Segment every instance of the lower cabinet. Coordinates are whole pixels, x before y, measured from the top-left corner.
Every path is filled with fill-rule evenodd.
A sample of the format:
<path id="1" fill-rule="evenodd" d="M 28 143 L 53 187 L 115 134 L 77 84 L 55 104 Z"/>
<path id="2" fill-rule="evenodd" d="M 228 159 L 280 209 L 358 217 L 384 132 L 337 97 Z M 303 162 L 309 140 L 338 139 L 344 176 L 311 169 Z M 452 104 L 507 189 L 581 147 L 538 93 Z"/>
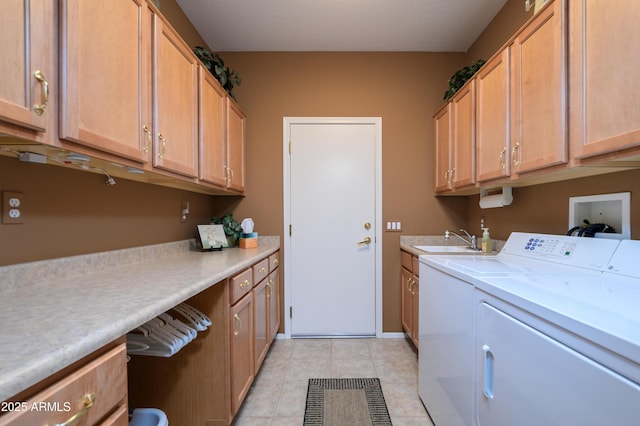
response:
<path id="1" fill-rule="evenodd" d="M 270 273 L 257 285 L 253 288 L 254 300 L 254 335 L 255 369 L 256 375 L 260 368 L 278 331 L 280 323 L 279 273 L 279 269 L 275 269 L 278 263 L 277 261 L 274 266 L 272 255 L 269 269 Z M 254 277 L 256 271 L 254 266 Z M 262 264 L 259 269 L 262 270 Z"/>
<path id="2" fill-rule="evenodd" d="M 276 261 L 274 267 L 272 260 L 278 257 L 277 252 L 233 276 L 218 283 L 186 301 L 190 305 L 207 315 L 213 324 L 171 358 L 162 358 L 143 356 L 133 356 L 128 364 L 129 376 L 129 404 L 130 408 L 153 407 L 159 408 L 166 413 L 170 424 L 218 426 L 226 426 L 232 423 L 240 408 L 269 349 L 280 323 L 279 292 L 279 276 Z"/>
<path id="3" fill-rule="evenodd" d="M 116 346 L 110 349 L 105 348 L 73 365 L 41 383 L 4 402 L 2 411 L 7 411 L 0 416 L 0 425 L 22 426 L 64 424 L 119 426 L 128 426 L 126 349 L 123 338 Z"/>
<path id="4" fill-rule="evenodd" d="M 269 329 L 268 324 L 269 319 L 268 312 L 269 307 L 267 279 L 265 279 L 253 289 L 254 299 L 254 366 L 256 373 L 260 368 L 269 348 L 268 343 L 268 333 Z"/>
<path id="5" fill-rule="evenodd" d="M 254 378 L 254 346 L 253 348 L 254 336 L 253 322 L 254 314 L 254 293 L 250 292 L 234 305 L 230 308 L 231 319 L 232 323 L 230 341 L 230 354 L 231 404 L 232 415 L 235 415 L 238 411 L 249 390 Z"/>
<path id="6" fill-rule="evenodd" d="M 401 276 L 401 280 L 402 326 L 407 335 L 412 341 L 417 349 L 418 345 L 418 322 L 419 312 L 418 308 L 419 280 L 419 264 L 418 257 L 401 250 L 401 261 L 402 265 Z"/>

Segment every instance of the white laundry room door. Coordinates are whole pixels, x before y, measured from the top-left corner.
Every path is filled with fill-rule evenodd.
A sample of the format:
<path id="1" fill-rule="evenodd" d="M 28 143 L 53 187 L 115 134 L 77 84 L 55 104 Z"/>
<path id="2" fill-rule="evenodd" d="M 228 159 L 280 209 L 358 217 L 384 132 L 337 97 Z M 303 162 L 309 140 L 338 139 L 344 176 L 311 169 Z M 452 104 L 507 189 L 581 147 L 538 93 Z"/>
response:
<path id="1" fill-rule="evenodd" d="M 381 307 L 377 285 L 377 249 L 376 238 L 378 227 L 377 208 L 380 136 L 380 121 L 355 121 L 333 119 L 326 122 L 297 122 L 289 124 L 289 163 L 288 190 L 289 220 L 288 250 L 289 279 L 284 281 L 290 284 L 289 312 L 292 337 L 329 336 L 376 336 L 378 312 Z"/>

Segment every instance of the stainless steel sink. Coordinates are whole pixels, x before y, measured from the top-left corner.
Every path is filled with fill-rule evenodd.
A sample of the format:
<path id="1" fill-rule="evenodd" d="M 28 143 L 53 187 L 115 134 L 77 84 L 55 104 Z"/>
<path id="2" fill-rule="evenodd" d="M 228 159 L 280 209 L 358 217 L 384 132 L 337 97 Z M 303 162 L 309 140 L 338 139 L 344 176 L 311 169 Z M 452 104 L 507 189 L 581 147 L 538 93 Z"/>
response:
<path id="1" fill-rule="evenodd" d="M 435 245 L 431 246 L 414 246 L 414 248 L 427 252 L 434 253 L 467 253 L 471 254 L 478 253 L 480 252 L 471 248 L 467 246 L 450 246 Z"/>

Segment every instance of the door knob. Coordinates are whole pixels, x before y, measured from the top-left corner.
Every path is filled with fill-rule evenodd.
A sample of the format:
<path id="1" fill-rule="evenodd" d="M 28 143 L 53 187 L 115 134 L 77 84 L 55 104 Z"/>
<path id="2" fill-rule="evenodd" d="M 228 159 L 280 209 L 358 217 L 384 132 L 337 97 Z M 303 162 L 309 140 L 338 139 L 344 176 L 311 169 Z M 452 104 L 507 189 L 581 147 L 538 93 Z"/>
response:
<path id="1" fill-rule="evenodd" d="M 365 237 L 363 240 L 357 243 L 359 245 L 370 244 L 372 240 L 371 239 L 370 237 Z"/>

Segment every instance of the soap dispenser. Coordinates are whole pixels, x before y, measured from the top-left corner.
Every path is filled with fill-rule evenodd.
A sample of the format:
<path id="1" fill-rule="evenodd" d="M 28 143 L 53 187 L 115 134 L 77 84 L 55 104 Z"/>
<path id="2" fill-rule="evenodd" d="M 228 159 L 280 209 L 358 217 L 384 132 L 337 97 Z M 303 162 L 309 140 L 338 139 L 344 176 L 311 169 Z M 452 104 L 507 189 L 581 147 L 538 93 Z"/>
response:
<path id="1" fill-rule="evenodd" d="M 482 251 L 484 253 L 491 253 L 492 251 L 492 241 L 489 232 L 489 228 L 483 228 L 483 233 L 481 245 Z"/>

